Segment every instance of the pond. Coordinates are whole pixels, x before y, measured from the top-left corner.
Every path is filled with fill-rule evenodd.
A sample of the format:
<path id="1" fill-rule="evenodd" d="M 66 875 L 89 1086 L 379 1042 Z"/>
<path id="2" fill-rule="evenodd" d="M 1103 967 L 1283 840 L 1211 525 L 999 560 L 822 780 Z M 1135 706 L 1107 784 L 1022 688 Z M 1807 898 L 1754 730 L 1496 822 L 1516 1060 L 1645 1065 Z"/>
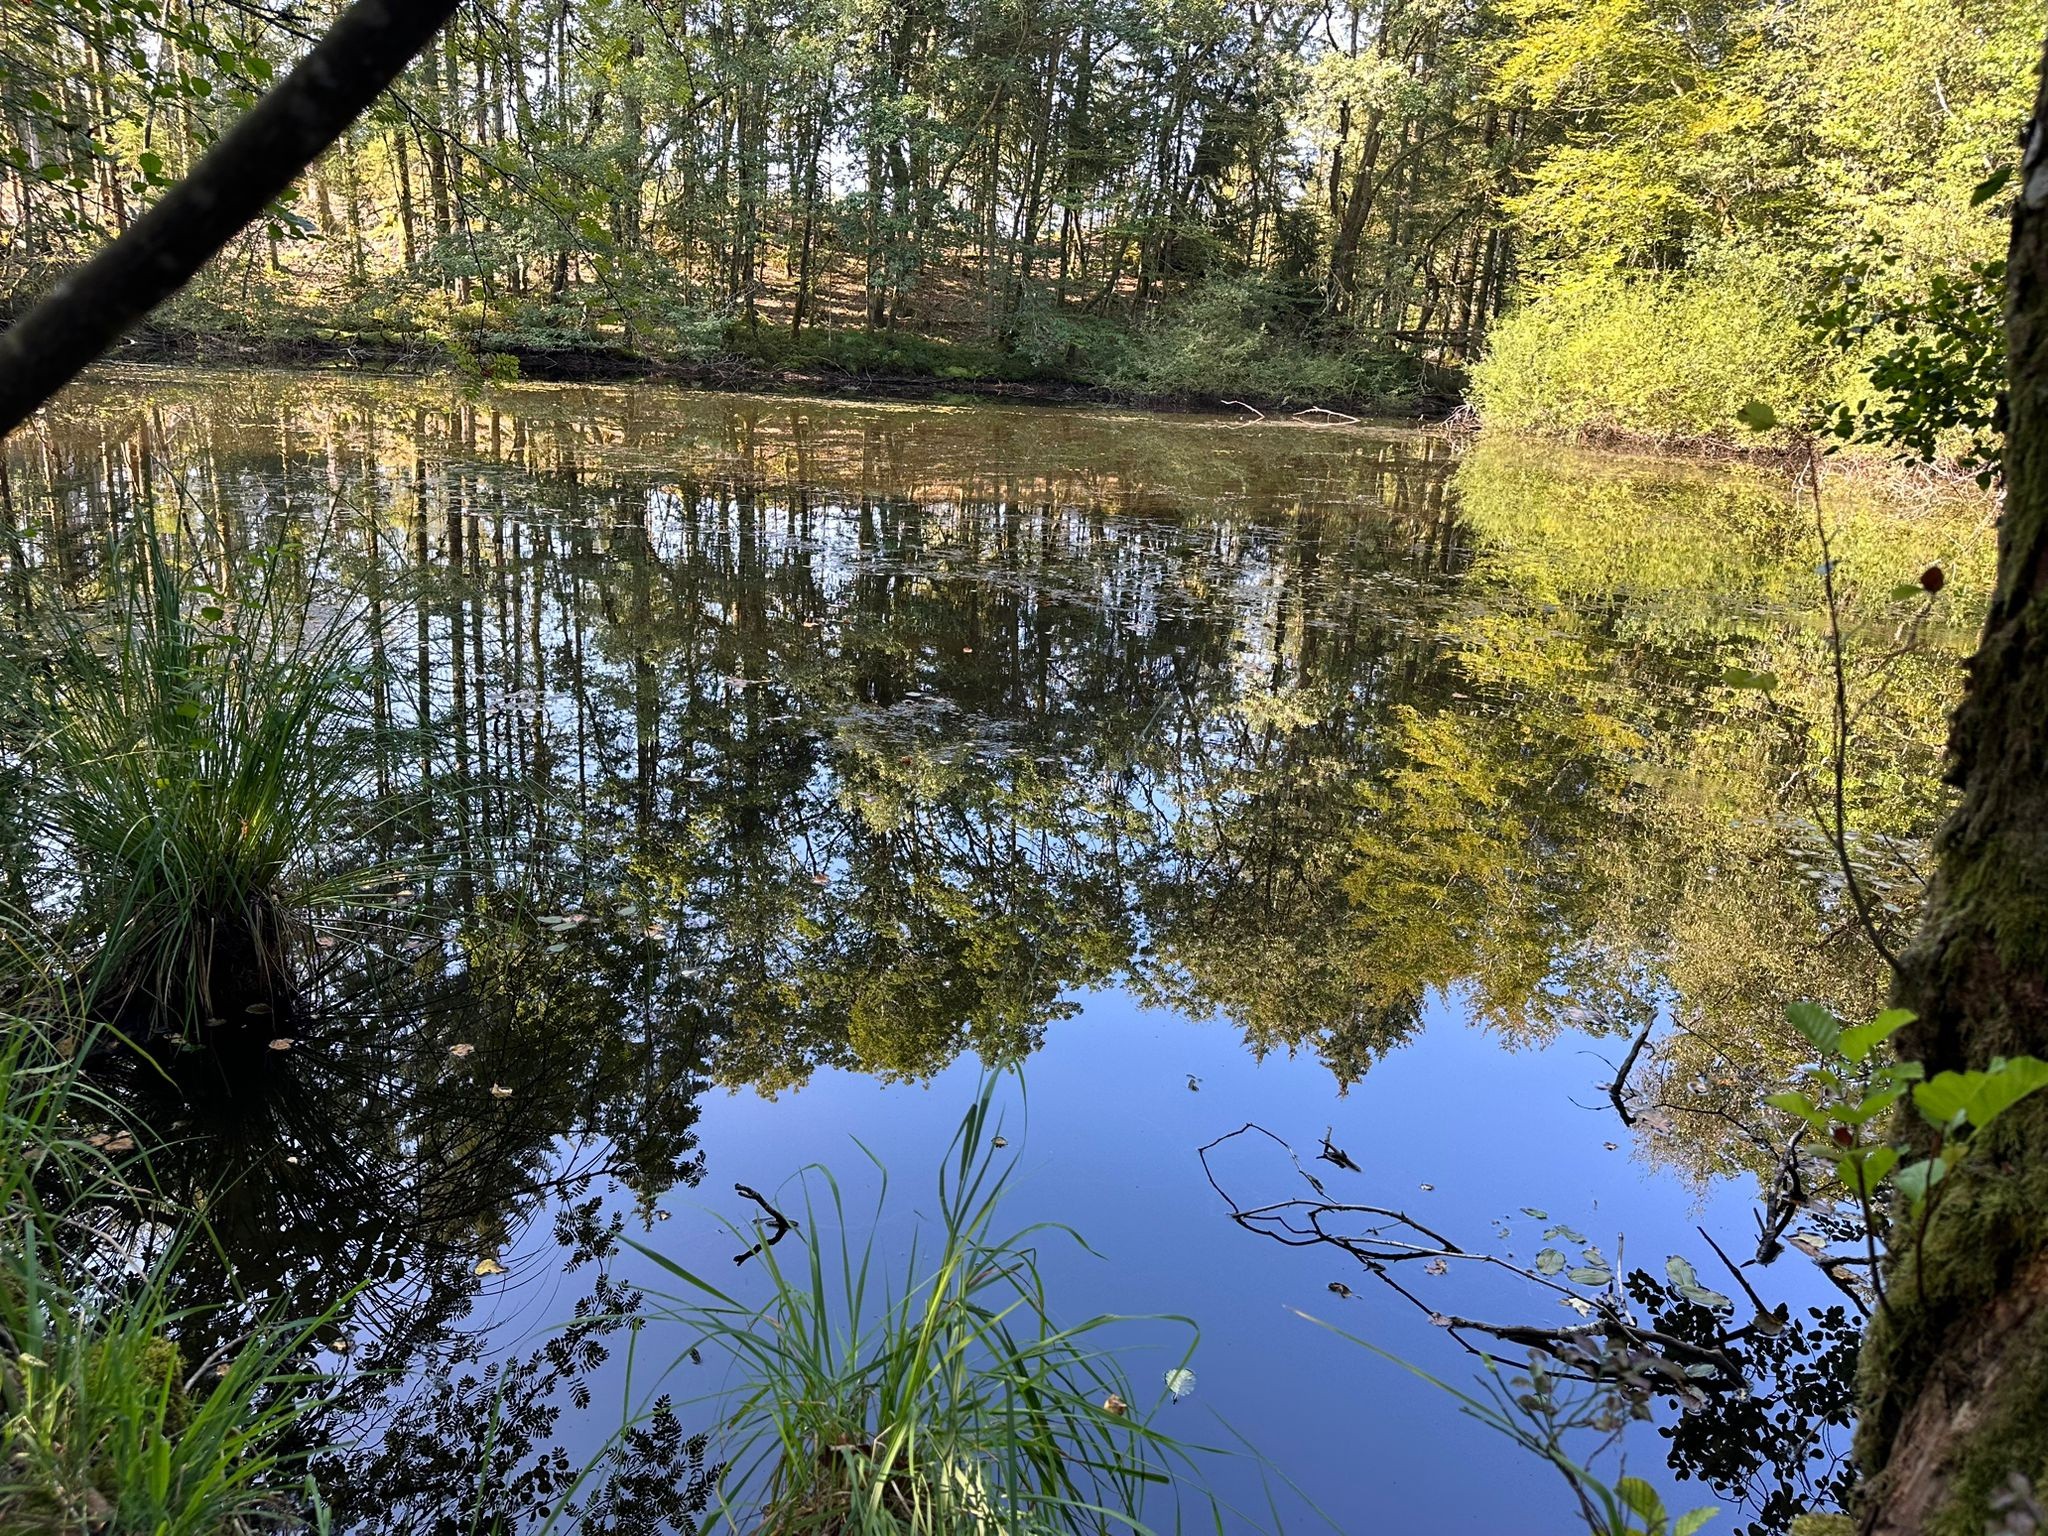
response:
<path id="1" fill-rule="evenodd" d="M 829 1165 L 859 1213 L 891 1182 L 876 1251 L 900 1256 L 986 1063 L 1020 1063 L 995 1089 L 1016 1182 L 1003 1221 L 1071 1226 L 1035 1239 L 1054 1311 L 1192 1318 L 1130 1325 L 1128 1368 L 1148 1388 L 1185 1363 L 1196 1384 L 1160 1421 L 1191 1440 L 1258 1450 L 1203 1459 L 1228 1530 L 1562 1531 L 1574 1518 L 1566 1486 L 1424 1381 L 1316 1324 L 1319 1318 L 1463 1387 L 1479 1368 L 1439 1326 L 1446 1315 L 1569 1314 L 1468 1265 L 1403 1271 L 1398 1294 L 1337 1248 L 1279 1244 L 1231 1220 L 1231 1208 L 1330 1191 L 1527 1265 L 1546 1244 L 1602 1248 L 1618 1271 L 1688 1255 L 1706 1285 L 1824 1309 L 1844 1295 L 1798 1253 L 1731 1279 L 1701 1231 L 1745 1261 L 1785 1134 L 1758 1102 L 1802 1060 L 1782 1008 L 1803 997 L 1867 1018 L 1885 993 L 1829 840 L 1831 655 L 1813 515 L 1777 469 L 1683 467 L 1409 429 L 968 406 L 874 406 L 625 387 L 454 387 L 351 376 L 125 371 L 87 382 L 6 449 L 5 603 L 91 601 L 109 535 L 143 517 L 208 561 L 226 601 L 253 570 L 288 571 L 357 634 L 389 816 L 349 833 L 409 868 L 403 911 L 340 949 L 290 1047 L 123 1088 L 177 1136 L 165 1175 L 204 1200 L 223 1250 L 184 1261 L 190 1300 L 340 1309 L 319 1358 L 336 1383 L 322 1477 L 340 1531 L 468 1531 L 478 1499 L 504 1529 L 533 1529 L 633 1406 L 672 1396 L 598 1501 L 592 1529 L 684 1530 L 719 1448 L 701 1439 L 706 1372 L 647 1298 L 676 1284 L 646 1248 L 744 1293 L 766 1282 L 726 1227 L 760 1215 L 735 1184 L 795 1212 L 806 1165 Z M 1909 929 L 1939 794 L 1942 725 L 1989 581 L 1990 536 L 1979 501 L 1842 484 L 1826 500 L 1854 701 L 1844 775 L 1848 854 L 1894 933 Z M 1630 1463 L 1685 1508 L 1731 1499 L 1666 1467 L 1666 1437 L 1630 1429 Z M 54 911 L 66 893 L 15 835 L 6 878 Z M 1842 1437 L 1823 1424 L 1789 1477 L 1824 1488 Z M 1894 592 L 1936 562 L 1951 574 L 1939 605 Z"/>

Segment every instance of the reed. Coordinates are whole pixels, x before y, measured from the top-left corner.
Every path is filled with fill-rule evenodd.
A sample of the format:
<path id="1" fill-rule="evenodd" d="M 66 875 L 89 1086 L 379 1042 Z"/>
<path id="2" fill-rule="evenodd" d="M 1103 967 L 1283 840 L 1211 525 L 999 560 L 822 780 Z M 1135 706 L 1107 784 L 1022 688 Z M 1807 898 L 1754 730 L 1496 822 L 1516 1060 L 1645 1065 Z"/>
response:
<path id="1" fill-rule="evenodd" d="M 1206 1452 L 1158 1429 L 1153 1415 L 1169 1395 L 1163 1383 L 1142 1394 L 1108 1347 L 1109 1336 L 1140 1320 L 1170 1325 L 1182 1343 L 1177 1370 L 1184 1368 L 1198 1335 L 1190 1319 L 1097 1316 L 1067 1327 L 1055 1321 L 1038 1263 L 1039 1243 L 1082 1240 L 1062 1225 L 999 1231 L 999 1209 L 1015 1166 L 1004 1157 L 987 1086 L 961 1121 L 940 1172 L 934 1232 L 919 1231 L 899 1265 L 884 1263 L 875 1235 L 888 1200 L 887 1173 L 873 1218 L 850 1222 L 840 1185 L 826 1169 L 807 1170 L 796 1232 L 802 1259 L 788 1263 L 789 1242 L 759 1247 L 769 1292 L 753 1304 L 649 1248 L 640 1250 L 683 1286 L 655 1310 L 691 1331 L 690 1358 L 725 1364 L 728 1385 L 713 1396 L 721 1428 L 715 1449 L 725 1462 L 712 1513 L 721 1528 L 770 1536 L 950 1536 L 963 1531 L 1021 1536 L 1148 1530 L 1156 1520 L 1223 1527 L 1222 1513 L 1200 1489 L 1197 1457 Z M 737 1241 L 762 1242 L 760 1229 L 733 1227 Z"/>
<path id="2" fill-rule="evenodd" d="M 46 888 L 64 893 L 88 1011 L 138 1034 L 199 1034 L 220 1021 L 269 1028 L 262 1019 L 289 1007 L 314 948 L 316 919 L 369 896 L 383 875 L 363 861 L 335 858 L 331 839 L 362 816 L 373 791 L 365 678 L 353 659 L 348 614 L 317 618 L 302 585 L 263 562 L 241 572 L 235 597 L 217 591 L 144 524 L 118 541 L 110 557 L 104 599 L 86 613 L 46 612 L 35 641 L 0 660 L 0 676 L 21 709 L 14 750 L 26 768 L 19 828 L 46 863 Z"/>
<path id="3" fill-rule="evenodd" d="M 245 1536 L 272 1528 L 304 1529 L 318 1504 L 293 1445 L 317 1402 L 312 1377 L 295 1368 L 316 1325 L 262 1323 L 201 1359 L 188 1358 L 180 1337 L 206 1336 L 218 1319 L 174 1301 L 171 1279 L 179 1252 L 197 1229 L 149 1198 L 144 1150 L 57 1042 L 76 1040 L 76 1028 L 0 1016 L 0 1381 L 0 1530 L 34 1536 L 102 1530 L 172 1536 Z M 138 1251 L 151 1234 L 160 1240 L 151 1252 Z"/>

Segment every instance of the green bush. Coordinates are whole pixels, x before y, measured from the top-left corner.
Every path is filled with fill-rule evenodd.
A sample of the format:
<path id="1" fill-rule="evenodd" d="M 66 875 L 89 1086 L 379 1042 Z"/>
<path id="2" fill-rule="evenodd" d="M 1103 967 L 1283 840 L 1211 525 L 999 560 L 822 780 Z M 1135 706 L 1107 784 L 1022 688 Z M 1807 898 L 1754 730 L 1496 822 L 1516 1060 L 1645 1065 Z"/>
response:
<path id="1" fill-rule="evenodd" d="M 1822 350 L 1799 322 L 1791 293 L 1763 272 L 1722 272 L 1690 277 L 1591 275 L 1556 287 L 1499 322 L 1472 377 L 1472 398 L 1485 422 L 1511 429 L 1572 437 L 1620 436 L 1665 442 L 1699 439 L 1745 440 L 1735 413 L 1751 400 L 1762 400 L 1788 421 L 1834 397 L 1842 364 Z"/>
<path id="2" fill-rule="evenodd" d="M 367 902 L 388 871 L 337 853 L 331 840 L 378 814 L 365 679 L 355 664 L 349 615 L 319 617 L 299 584 L 260 559 L 214 587 L 144 522 L 112 548 L 105 603 L 87 616 L 46 608 L 41 629 L 0 651 L 0 683 L 15 703 L 5 755 L 22 770 L 18 828 L 64 871 L 73 893 L 66 912 L 50 912 L 67 955 L 91 954 L 81 974 L 88 1012 L 144 1033 L 205 1034 L 202 1023 L 228 1020 L 275 1032 L 317 943 L 313 925 Z"/>

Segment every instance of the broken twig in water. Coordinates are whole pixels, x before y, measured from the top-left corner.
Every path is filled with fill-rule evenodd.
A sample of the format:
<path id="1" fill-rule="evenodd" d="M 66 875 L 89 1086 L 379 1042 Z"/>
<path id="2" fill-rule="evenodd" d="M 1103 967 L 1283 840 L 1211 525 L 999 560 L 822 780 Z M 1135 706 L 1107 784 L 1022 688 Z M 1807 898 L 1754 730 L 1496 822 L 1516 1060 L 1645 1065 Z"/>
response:
<path id="1" fill-rule="evenodd" d="M 773 1227 L 765 1238 L 746 1251 L 735 1256 L 734 1263 L 740 1265 L 777 1243 L 791 1230 L 795 1229 L 798 1224 L 785 1216 L 758 1192 L 747 1185 L 736 1183 L 734 1187 L 738 1194 L 758 1205 L 771 1221 Z"/>

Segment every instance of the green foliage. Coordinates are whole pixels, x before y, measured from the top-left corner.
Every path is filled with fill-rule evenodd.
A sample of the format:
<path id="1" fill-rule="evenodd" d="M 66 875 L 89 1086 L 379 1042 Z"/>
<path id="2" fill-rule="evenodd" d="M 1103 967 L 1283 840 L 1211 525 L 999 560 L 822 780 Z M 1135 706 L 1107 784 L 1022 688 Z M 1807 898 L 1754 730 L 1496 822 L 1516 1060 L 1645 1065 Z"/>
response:
<path id="1" fill-rule="evenodd" d="M 732 1383 L 717 1397 L 724 1471 L 713 1511 L 722 1528 L 780 1536 L 807 1531 L 942 1535 L 967 1529 L 1042 1534 L 1142 1528 L 1147 1508 L 1193 1471 L 1188 1450 L 1154 1426 L 1145 1398 L 1097 1337 L 1132 1320 L 1100 1316 L 1067 1326 L 1056 1322 L 1038 1270 L 1037 1245 L 1072 1232 L 1049 1226 L 1004 1233 L 995 1225 L 1014 1162 L 1003 1156 L 991 1077 L 964 1116 L 939 1171 L 935 1240 L 918 1231 L 899 1269 L 885 1272 L 876 1247 L 888 1204 L 887 1179 L 871 1218 L 850 1219 L 837 1181 L 822 1167 L 804 1176 L 802 1217 L 785 1234 L 761 1224 L 731 1232 L 765 1269 L 770 1294 L 754 1304 L 650 1248 L 640 1250 L 686 1288 L 656 1308 L 691 1331 L 690 1348 L 728 1361 Z M 1167 1318 L 1188 1333 L 1187 1348 L 1152 1402 L 1192 1391 L 1193 1324 Z M 804 1248 L 793 1264 L 785 1236 Z"/>
<path id="2" fill-rule="evenodd" d="M 1612 436 L 1660 441 L 1734 437 L 1740 413 L 1759 404 L 1775 418 L 1796 416 L 1834 393 L 1834 374 L 1773 286 L 1760 271 L 1752 276 L 1622 276 L 1560 284 L 1506 317 L 1495 329 L 1487 354 L 1472 370 L 1472 393 L 1483 419 L 1509 429 L 1574 437 Z"/>
<path id="3" fill-rule="evenodd" d="M 1945 1070 L 1929 1078 L 1917 1061 L 1875 1063 L 1872 1058 L 1880 1046 L 1917 1017 L 1907 1009 L 1887 1009 L 1866 1025 L 1845 1027 L 1826 1010 L 1808 1002 L 1789 1005 L 1786 1015 L 1823 1060 L 1808 1070 L 1802 1088 L 1771 1095 L 1766 1102 L 1804 1122 L 1816 1135 L 1817 1152 L 1833 1164 L 1842 1186 L 1868 1208 L 1886 1184 L 1903 1196 L 1910 1216 L 1923 1219 L 1933 1192 L 1975 1150 L 1981 1134 L 2017 1103 L 2048 1085 L 2048 1063 L 2029 1056 L 1994 1058 L 1984 1069 L 1961 1072 Z M 1925 1156 L 1885 1138 L 1876 1122 L 1908 1097 L 1924 1126 Z"/>
<path id="4" fill-rule="evenodd" d="M 1975 473 L 1979 484 L 1988 487 L 1998 472 L 2002 455 L 1997 408 L 2007 380 L 2003 312 L 2006 265 L 2002 259 L 1970 262 L 1958 276 L 1937 272 L 1922 289 L 1888 301 L 1880 277 L 1889 260 L 1865 258 L 1832 269 L 1806 323 L 1841 350 L 1862 355 L 1870 392 L 1834 406 L 1826 429 L 1839 441 L 1884 446 L 1908 462 L 1931 463 L 1944 457 Z"/>
<path id="5" fill-rule="evenodd" d="M 1307 324 L 1315 299 L 1299 289 L 1243 277 L 1209 279 L 1167 307 L 1163 314 L 1136 331 L 1107 371 L 1108 383 L 1153 398 L 1212 400 L 1238 397 L 1260 403 L 1394 406 L 1414 393 L 1417 378 L 1412 362 L 1386 350 L 1375 351 L 1341 335 L 1316 335 Z"/>
<path id="6" fill-rule="evenodd" d="M 9 1235 L 0 1249 L 0 1524 L 19 1536 L 64 1536 L 82 1529 L 152 1532 L 154 1536 L 232 1536 L 301 1523 L 318 1510 L 302 1471 L 307 1448 L 285 1449 L 317 1401 L 291 1363 L 309 1344 L 311 1328 L 270 1322 L 201 1359 L 188 1359 L 177 1340 L 188 1331 L 203 1334 L 205 1315 L 177 1306 L 171 1278 L 192 1232 L 188 1218 L 166 1209 L 155 1214 L 179 1235 L 135 1275 L 123 1245 L 95 1219 L 111 1210 L 153 1205 L 136 1136 L 78 1076 L 79 1052 L 60 1053 L 45 1025 L 0 1016 L 0 1215 Z"/>

